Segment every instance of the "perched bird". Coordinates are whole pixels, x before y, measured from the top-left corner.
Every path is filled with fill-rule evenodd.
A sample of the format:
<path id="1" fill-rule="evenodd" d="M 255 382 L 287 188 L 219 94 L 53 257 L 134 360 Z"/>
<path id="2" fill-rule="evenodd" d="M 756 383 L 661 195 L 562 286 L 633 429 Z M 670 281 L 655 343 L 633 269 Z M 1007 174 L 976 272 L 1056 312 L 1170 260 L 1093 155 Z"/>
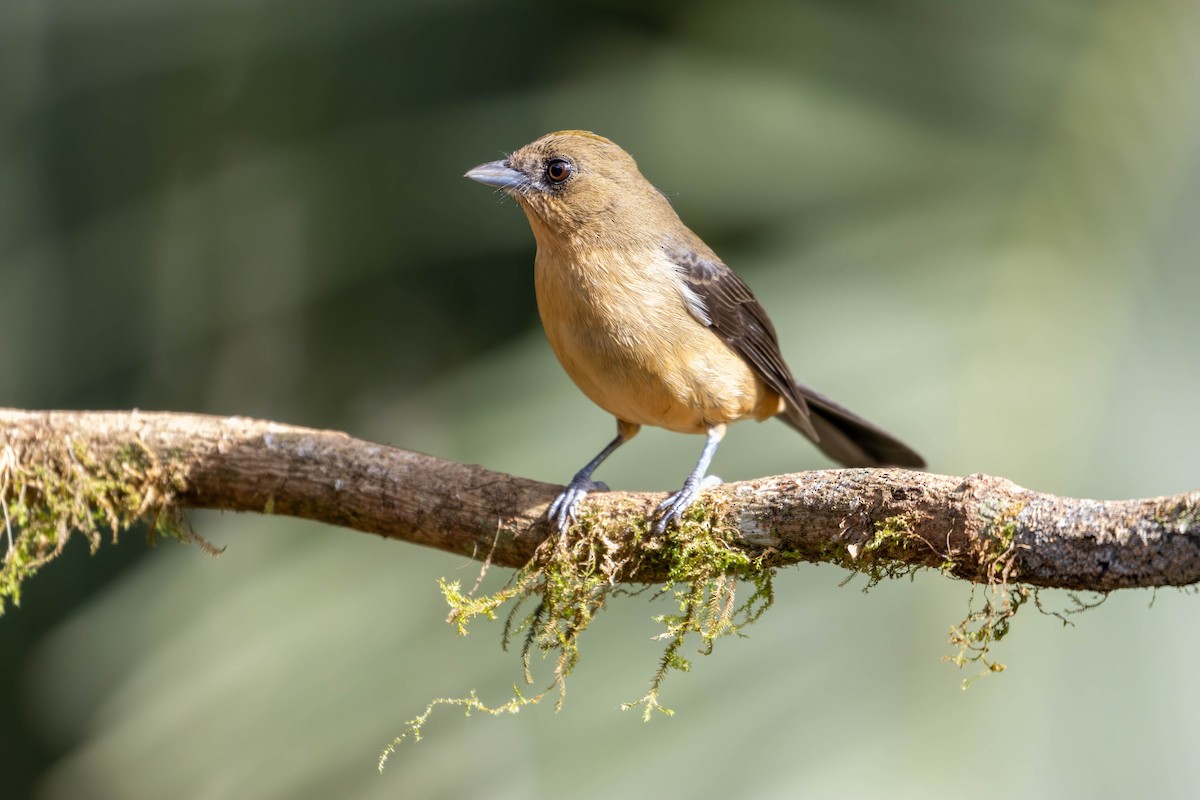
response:
<path id="1" fill-rule="evenodd" d="M 761 421 L 775 415 L 810 439 L 826 454 L 843 465 L 924 467 L 922 457 L 891 435 L 795 380 L 782 357 L 773 324 L 746 284 L 681 220 L 663 195 L 643 177 L 632 157 L 610 140 L 586 131 L 562 131 L 545 135 L 503 159 L 474 167 L 464 176 L 513 196 L 526 215 L 536 240 L 535 283 L 538 309 L 550 344 L 569 377 L 595 403 L 616 417 L 618 435 L 577 473 L 547 511 L 552 522 L 566 531 L 588 491 L 608 488 L 591 478 L 596 468 L 645 424 L 708 437 L 698 462 L 681 487 L 658 507 L 656 529 L 661 532 L 681 515 L 707 485 L 706 472 L 729 423 L 749 417 Z"/>

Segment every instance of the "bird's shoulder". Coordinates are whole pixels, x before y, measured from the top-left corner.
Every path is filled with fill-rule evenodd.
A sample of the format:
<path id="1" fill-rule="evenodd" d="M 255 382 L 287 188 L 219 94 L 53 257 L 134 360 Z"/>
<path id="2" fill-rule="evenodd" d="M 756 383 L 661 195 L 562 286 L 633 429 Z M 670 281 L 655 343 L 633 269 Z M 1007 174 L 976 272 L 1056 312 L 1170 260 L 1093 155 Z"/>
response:
<path id="1" fill-rule="evenodd" d="M 761 338 L 778 349 L 776 332 L 765 310 L 746 283 L 705 245 L 698 243 L 672 241 L 663 246 L 664 255 L 676 269 L 687 289 L 694 293 L 704 308 L 707 318 L 698 320 L 726 336 L 748 334 Z"/>

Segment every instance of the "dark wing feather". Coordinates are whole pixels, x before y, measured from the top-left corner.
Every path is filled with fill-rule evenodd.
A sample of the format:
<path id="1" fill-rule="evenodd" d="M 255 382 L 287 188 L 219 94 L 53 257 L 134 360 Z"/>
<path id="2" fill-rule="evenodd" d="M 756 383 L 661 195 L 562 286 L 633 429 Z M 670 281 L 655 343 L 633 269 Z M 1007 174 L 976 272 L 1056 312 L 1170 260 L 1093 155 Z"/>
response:
<path id="1" fill-rule="evenodd" d="M 875 466 L 894 465 L 918 468 L 924 467 L 924 461 L 916 452 L 886 432 L 815 391 L 796 383 L 781 355 L 775 330 L 766 313 L 749 288 L 730 268 L 714 256 L 709 257 L 686 245 L 665 248 L 667 256 L 678 268 L 687 288 L 692 291 L 702 308 L 688 306 L 694 317 L 712 330 L 748 363 L 771 389 L 786 399 L 788 408 L 780 416 L 788 424 L 813 440 L 828 456 L 848 466 Z"/>
<path id="2" fill-rule="evenodd" d="M 782 357 L 775 330 L 766 313 L 749 288 L 727 265 L 715 258 L 706 258 L 689 247 L 667 248 L 667 256 L 677 266 L 686 285 L 701 303 L 707 319 L 699 319 L 748 362 L 771 389 L 786 399 L 792 413 L 787 415 L 797 428 L 815 440 L 820 438 L 808 420 L 809 412 L 806 402 Z"/>

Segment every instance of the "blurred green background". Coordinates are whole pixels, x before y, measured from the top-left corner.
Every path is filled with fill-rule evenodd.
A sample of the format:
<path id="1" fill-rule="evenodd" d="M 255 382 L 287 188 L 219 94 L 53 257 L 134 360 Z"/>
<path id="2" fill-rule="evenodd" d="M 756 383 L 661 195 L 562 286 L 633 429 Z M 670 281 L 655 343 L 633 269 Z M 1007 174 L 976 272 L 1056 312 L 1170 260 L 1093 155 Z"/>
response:
<path id="1" fill-rule="evenodd" d="M 612 421 L 576 391 L 554 361 L 537 323 L 532 284 L 533 240 L 517 208 L 460 175 L 554 128 L 592 128 L 626 147 L 694 229 L 747 279 L 770 310 L 796 375 L 913 443 L 938 473 L 996 473 L 1035 489 L 1096 498 L 1170 494 L 1200 485 L 1200 225 L 1200 6 L 1194 0 L 829 1 L 496 3 L 474 0 L 2 0 L 0 25 L 0 406 L 164 409 L 252 415 L 327 428 L 539 479 L 563 482 L 612 435 Z M 597 621 L 562 713 L 543 706 L 498 719 L 437 713 L 419 745 L 403 745 L 382 777 L 373 771 L 378 752 L 431 697 L 469 692 L 501 703 L 520 674 L 516 655 L 499 652 L 499 625 L 459 640 L 445 623 L 436 577 L 472 580 L 478 567 L 458 557 L 287 520 L 196 513 L 195 527 L 228 550 L 218 560 L 170 542 L 150 551 L 135 534 L 89 558 L 81 544 L 29 584 L 22 607 L 0 619 L 0 774 L 5 798 L 669 797 L 1194 797 L 1199 789 L 1197 599 L 1173 590 L 1119 594 L 1069 627 L 1026 608 L 996 653 L 1011 668 L 961 693 L 945 633 L 965 612 L 968 587 L 930 574 L 863 593 L 835 567 L 802 566 L 780 574 L 777 605 L 756 627 L 666 683 L 664 701 L 679 713 L 646 725 L 617 704 L 642 696 L 660 651 L 646 598 L 624 599 Z M 733 429 L 714 465 L 725 480 L 831 466 L 777 422 Z M 673 490 L 693 463 L 702 440 L 649 430 L 600 470 L 614 488 Z"/>

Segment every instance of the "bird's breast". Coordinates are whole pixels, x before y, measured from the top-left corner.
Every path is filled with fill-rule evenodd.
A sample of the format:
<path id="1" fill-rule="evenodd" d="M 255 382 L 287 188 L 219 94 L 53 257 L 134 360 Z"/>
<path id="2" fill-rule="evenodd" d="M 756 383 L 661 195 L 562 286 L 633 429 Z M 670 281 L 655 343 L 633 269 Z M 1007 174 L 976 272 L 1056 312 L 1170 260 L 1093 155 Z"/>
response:
<path id="1" fill-rule="evenodd" d="M 779 398 L 766 387 L 744 360 L 686 309 L 681 279 L 674 265 L 656 249 L 646 254 L 609 250 L 583 254 L 545 245 L 540 240 L 534 275 L 538 307 L 549 342 L 568 375 L 591 400 L 621 420 L 688 433 L 702 433 L 710 426 L 752 416 L 763 418 L 777 412 Z"/>

